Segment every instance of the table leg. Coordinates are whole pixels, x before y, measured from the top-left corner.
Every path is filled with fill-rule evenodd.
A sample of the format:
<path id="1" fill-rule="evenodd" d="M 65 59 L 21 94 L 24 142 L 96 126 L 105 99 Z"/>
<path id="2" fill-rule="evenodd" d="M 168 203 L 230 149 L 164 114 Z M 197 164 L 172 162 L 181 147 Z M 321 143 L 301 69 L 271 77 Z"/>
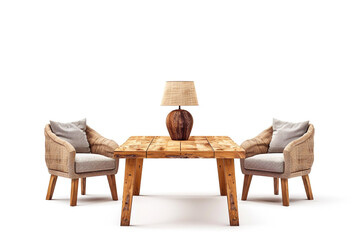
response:
<path id="1" fill-rule="evenodd" d="M 141 179 L 142 175 L 143 159 L 141 158 L 137 158 L 136 161 L 136 171 L 135 176 L 134 191 L 133 195 L 139 195 L 140 191 Z"/>
<path id="2" fill-rule="evenodd" d="M 226 196 L 226 184 L 224 172 L 224 163 L 223 158 L 217 158 L 217 164 L 218 174 L 219 182 L 220 192 L 221 196 Z"/>
<path id="3" fill-rule="evenodd" d="M 224 170 L 226 183 L 227 195 L 228 206 L 230 225 L 233 226 L 239 226 L 238 204 L 237 201 L 236 183 L 235 172 L 234 163 L 234 159 L 224 159 Z"/>
<path id="4" fill-rule="evenodd" d="M 121 226 L 129 226 L 130 224 L 131 211 L 133 194 L 134 192 L 134 183 L 136 171 L 136 158 L 128 158 L 126 159 L 125 170 L 124 182 L 123 193 L 122 207 L 121 220 Z"/>

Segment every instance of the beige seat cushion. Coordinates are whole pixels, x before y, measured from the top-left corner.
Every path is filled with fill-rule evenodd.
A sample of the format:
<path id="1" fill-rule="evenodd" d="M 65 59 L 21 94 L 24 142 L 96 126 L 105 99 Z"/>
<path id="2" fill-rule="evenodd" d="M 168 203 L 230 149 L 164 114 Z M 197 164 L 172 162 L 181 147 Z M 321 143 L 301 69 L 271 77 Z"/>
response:
<path id="1" fill-rule="evenodd" d="M 111 170 L 115 169 L 115 160 L 111 158 L 99 154 L 85 153 L 76 153 L 75 160 L 75 172 L 78 173 L 93 172 L 98 171 Z"/>
<path id="2" fill-rule="evenodd" d="M 279 173 L 283 173 L 284 171 L 284 158 L 283 153 L 267 153 L 265 154 L 259 154 L 245 159 L 244 164 L 244 168 L 248 170 L 253 170 L 271 172 Z"/>

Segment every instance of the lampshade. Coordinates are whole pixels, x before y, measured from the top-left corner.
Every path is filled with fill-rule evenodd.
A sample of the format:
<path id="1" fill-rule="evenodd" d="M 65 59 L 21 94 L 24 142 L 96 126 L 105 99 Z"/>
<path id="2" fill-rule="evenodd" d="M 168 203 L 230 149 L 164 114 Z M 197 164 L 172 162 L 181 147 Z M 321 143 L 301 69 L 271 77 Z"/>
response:
<path id="1" fill-rule="evenodd" d="M 197 97 L 195 89 L 195 86 L 193 81 L 167 81 L 166 83 L 162 101 L 161 105 L 164 106 L 197 106 L 198 104 Z"/>

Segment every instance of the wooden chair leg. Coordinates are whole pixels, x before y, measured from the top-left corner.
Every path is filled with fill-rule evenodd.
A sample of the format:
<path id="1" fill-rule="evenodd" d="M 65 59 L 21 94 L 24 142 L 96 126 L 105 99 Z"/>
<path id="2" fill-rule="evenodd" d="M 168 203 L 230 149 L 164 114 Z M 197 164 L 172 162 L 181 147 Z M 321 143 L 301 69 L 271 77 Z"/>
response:
<path id="1" fill-rule="evenodd" d="M 141 158 L 137 158 L 136 163 L 136 171 L 135 176 L 134 191 L 133 195 L 137 195 L 136 196 L 140 194 L 141 179 L 142 175 L 143 161 L 143 159 Z"/>
<path id="2" fill-rule="evenodd" d="M 122 205 L 121 222 L 121 226 L 129 226 L 130 224 L 131 211 L 133 195 L 134 191 L 134 187 L 136 168 L 136 158 L 128 158 L 126 159 L 125 168 L 124 182 L 123 193 Z"/>
<path id="3" fill-rule="evenodd" d="M 71 184 L 71 189 L 70 202 L 70 206 L 75 206 L 77 205 L 77 201 L 78 185 L 78 180 L 80 179 L 72 179 Z"/>
<path id="4" fill-rule="evenodd" d="M 217 164 L 218 174 L 219 182 L 220 192 L 221 196 L 225 196 L 227 195 L 226 188 L 226 184 L 224 170 L 224 159 L 220 158 L 217 158 Z"/>
<path id="5" fill-rule="evenodd" d="M 304 175 L 306 176 L 302 176 L 303 181 L 304 185 L 308 200 L 312 200 L 314 199 L 313 196 L 311 187 L 309 177 L 308 175 Z"/>
<path id="6" fill-rule="evenodd" d="M 283 179 L 282 177 L 281 182 L 282 194 L 282 198 L 283 206 L 289 206 L 289 198 L 288 183 L 288 179 Z"/>
<path id="7" fill-rule="evenodd" d="M 117 189 L 116 184 L 115 175 L 107 175 L 107 177 L 109 185 L 111 192 L 112 198 L 114 201 L 118 200 Z"/>
<path id="8" fill-rule="evenodd" d="M 86 193 L 86 178 L 81 178 L 81 195 L 85 195 Z"/>
<path id="9" fill-rule="evenodd" d="M 274 193 L 275 195 L 279 195 L 279 178 L 275 178 L 274 176 Z"/>
<path id="10" fill-rule="evenodd" d="M 246 175 L 244 176 L 244 180 L 243 187 L 242 196 L 241 200 L 245 200 L 243 201 L 247 200 L 248 193 L 252 178 L 252 175 Z"/>
<path id="11" fill-rule="evenodd" d="M 53 175 L 51 175 L 50 178 L 48 189 L 46 197 L 46 200 L 51 200 L 53 195 L 57 179 L 57 176 Z"/>

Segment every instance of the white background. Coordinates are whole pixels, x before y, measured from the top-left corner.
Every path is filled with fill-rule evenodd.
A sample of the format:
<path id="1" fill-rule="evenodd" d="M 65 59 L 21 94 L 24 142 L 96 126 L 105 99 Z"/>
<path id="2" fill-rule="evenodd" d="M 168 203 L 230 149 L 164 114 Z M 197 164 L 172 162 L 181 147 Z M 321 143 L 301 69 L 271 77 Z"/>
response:
<path id="1" fill-rule="evenodd" d="M 196 1 L 75 1 L 13 1 L 0 0 L 0 36 L 1 172 L 0 176 L 1 196 L 0 201 L 1 239 L 10 239 L 33 236 L 39 239 L 69 239 L 73 238 L 94 239 L 164 238 L 171 239 L 212 237 L 297 239 L 316 237 L 359 238 L 357 221 L 351 218 L 359 214 L 359 162 L 358 149 L 360 129 L 359 105 L 360 27 L 360 1 L 291 1 Z M 192 135 L 228 135 L 239 144 L 270 126 L 274 117 L 289 121 L 310 120 L 316 127 L 315 148 L 315 160 L 310 178 L 315 200 L 307 201 L 301 178 L 289 179 L 290 207 L 281 206 L 281 196 L 273 196 L 272 178 L 254 177 L 247 202 L 239 201 L 240 227 L 229 227 L 226 198 L 219 196 L 216 162 L 210 159 L 152 159 L 144 161 L 141 197 L 134 197 L 131 227 L 120 227 L 121 200 L 112 202 L 106 177 L 88 178 L 86 197 L 79 194 L 77 207 L 69 207 L 70 179 L 58 178 L 53 201 L 45 201 L 49 177 L 44 158 L 44 141 L 43 128 L 50 119 L 64 122 L 77 120 L 86 117 L 89 125 L 106 137 L 122 143 L 131 135 L 167 135 L 164 118 L 174 107 L 159 107 L 164 86 L 167 80 L 194 80 L 199 100 L 199 107 L 183 107 L 192 113 L 194 120 Z M 240 199 L 243 180 L 239 160 L 235 160 L 238 198 Z M 121 160 L 117 180 L 118 194 L 121 199 L 125 160 Z"/>

